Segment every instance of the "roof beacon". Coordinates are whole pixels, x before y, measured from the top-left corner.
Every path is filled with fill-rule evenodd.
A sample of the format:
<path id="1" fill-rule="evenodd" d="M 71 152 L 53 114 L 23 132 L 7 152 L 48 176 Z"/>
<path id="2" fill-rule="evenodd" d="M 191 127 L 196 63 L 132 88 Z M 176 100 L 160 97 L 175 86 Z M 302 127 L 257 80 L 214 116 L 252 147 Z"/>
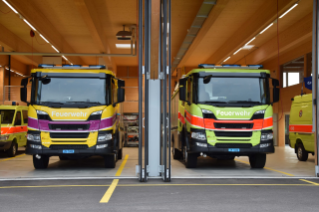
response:
<path id="1" fill-rule="evenodd" d="M 224 64 L 220 66 L 217 66 L 213 64 L 199 64 L 198 68 L 217 69 L 233 69 L 231 68 L 236 69 L 262 69 L 263 67 L 263 65 L 249 65 L 245 66 L 247 65 L 231 64 Z"/>
<path id="2" fill-rule="evenodd" d="M 57 66 L 53 64 L 39 64 L 38 66 L 39 68 L 43 68 L 60 69 L 105 69 L 107 68 L 103 65 L 92 65 L 86 66 L 76 65 L 72 65 L 64 64 L 61 66 Z"/>

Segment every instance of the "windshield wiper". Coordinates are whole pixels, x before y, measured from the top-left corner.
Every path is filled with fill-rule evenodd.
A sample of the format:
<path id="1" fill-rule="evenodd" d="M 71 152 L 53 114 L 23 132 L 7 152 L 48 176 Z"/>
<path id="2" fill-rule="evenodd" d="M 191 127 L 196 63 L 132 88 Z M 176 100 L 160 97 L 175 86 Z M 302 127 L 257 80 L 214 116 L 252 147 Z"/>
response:
<path id="1" fill-rule="evenodd" d="M 40 102 L 40 104 L 54 104 L 59 105 L 63 105 L 65 104 L 61 102 L 47 101 L 42 101 L 44 102 Z"/>
<path id="2" fill-rule="evenodd" d="M 80 101 L 68 101 L 65 103 L 70 103 L 75 104 L 79 103 L 86 104 L 96 104 L 101 105 L 101 103 L 99 102 L 94 102 Z"/>
<path id="3" fill-rule="evenodd" d="M 261 104 L 261 102 L 259 101 L 248 101 L 244 100 L 246 101 L 229 101 L 229 103 L 246 103 L 257 104 Z"/>
<path id="4" fill-rule="evenodd" d="M 217 103 L 226 104 L 229 102 L 223 101 L 202 101 L 199 103 Z"/>

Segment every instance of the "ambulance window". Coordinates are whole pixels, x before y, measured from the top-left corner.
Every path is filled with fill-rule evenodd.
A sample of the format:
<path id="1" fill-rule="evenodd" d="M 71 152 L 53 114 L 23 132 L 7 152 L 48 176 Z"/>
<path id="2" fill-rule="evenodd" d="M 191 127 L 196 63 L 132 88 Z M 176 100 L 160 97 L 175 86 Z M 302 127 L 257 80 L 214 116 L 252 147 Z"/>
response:
<path id="1" fill-rule="evenodd" d="M 21 117 L 21 112 L 19 111 L 16 113 L 15 124 L 13 125 L 18 126 L 16 125 L 21 125 L 22 124 L 21 121 L 22 120 Z"/>
<path id="2" fill-rule="evenodd" d="M 113 79 L 112 82 L 112 91 L 113 99 L 113 103 L 117 103 L 118 102 L 117 95 L 118 90 L 116 84 L 115 83 L 115 79 Z"/>
<path id="3" fill-rule="evenodd" d="M 191 99 L 191 87 L 192 83 L 191 82 L 191 78 L 188 78 L 187 83 L 187 88 L 186 99 L 188 102 L 192 102 Z"/>
<path id="4" fill-rule="evenodd" d="M 29 123 L 28 122 L 28 111 L 24 110 L 23 112 L 22 110 L 24 123 L 25 124 Z"/>
<path id="5" fill-rule="evenodd" d="M 0 111 L 1 113 L 1 124 L 9 124 L 11 125 L 13 121 L 15 111 L 13 110 L 2 110 Z"/>

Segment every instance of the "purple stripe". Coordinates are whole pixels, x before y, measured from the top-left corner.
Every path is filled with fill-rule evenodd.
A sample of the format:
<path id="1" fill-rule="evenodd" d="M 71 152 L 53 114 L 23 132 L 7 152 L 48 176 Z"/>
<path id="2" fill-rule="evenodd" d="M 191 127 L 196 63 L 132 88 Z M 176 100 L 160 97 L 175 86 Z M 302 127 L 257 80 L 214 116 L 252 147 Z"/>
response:
<path id="1" fill-rule="evenodd" d="M 35 129 L 39 129 L 38 120 L 30 118 L 28 118 L 28 127 L 35 128 Z"/>
<path id="2" fill-rule="evenodd" d="M 111 127 L 112 127 L 113 123 L 113 118 L 109 118 L 101 120 L 100 129 Z"/>
<path id="3" fill-rule="evenodd" d="M 66 121 L 68 122 L 55 121 L 39 120 L 40 129 L 42 130 L 51 131 L 66 131 L 64 130 L 50 130 L 49 128 L 49 124 L 59 124 L 63 125 L 63 124 L 67 125 L 78 124 L 90 124 L 90 126 L 89 131 L 96 130 L 98 130 L 100 126 L 100 120 L 96 120 L 83 122 L 74 122 Z M 87 131 L 85 130 L 76 130 L 79 131 Z"/>

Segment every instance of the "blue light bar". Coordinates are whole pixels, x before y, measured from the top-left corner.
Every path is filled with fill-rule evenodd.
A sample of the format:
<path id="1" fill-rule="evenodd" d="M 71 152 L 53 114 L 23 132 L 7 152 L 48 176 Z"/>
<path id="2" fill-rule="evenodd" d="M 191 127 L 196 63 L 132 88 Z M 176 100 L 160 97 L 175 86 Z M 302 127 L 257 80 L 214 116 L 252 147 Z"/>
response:
<path id="1" fill-rule="evenodd" d="M 241 67 L 241 65 L 235 64 L 222 64 L 222 67 Z"/>
<path id="2" fill-rule="evenodd" d="M 263 68 L 263 65 L 248 65 L 248 67 L 253 67 L 259 69 Z"/>
<path id="3" fill-rule="evenodd" d="M 61 66 L 64 67 L 69 67 L 72 68 L 70 67 L 78 68 L 82 66 L 80 65 L 73 65 L 65 64 Z"/>
<path id="4" fill-rule="evenodd" d="M 106 66 L 102 65 L 89 65 L 90 68 L 101 69 L 106 69 Z"/>
<path id="5" fill-rule="evenodd" d="M 200 64 L 199 63 L 198 68 L 214 68 L 215 66 L 215 64 Z"/>
<path id="6" fill-rule="evenodd" d="M 55 66 L 54 64 L 40 64 L 39 63 L 38 68 L 51 68 Z"/>

